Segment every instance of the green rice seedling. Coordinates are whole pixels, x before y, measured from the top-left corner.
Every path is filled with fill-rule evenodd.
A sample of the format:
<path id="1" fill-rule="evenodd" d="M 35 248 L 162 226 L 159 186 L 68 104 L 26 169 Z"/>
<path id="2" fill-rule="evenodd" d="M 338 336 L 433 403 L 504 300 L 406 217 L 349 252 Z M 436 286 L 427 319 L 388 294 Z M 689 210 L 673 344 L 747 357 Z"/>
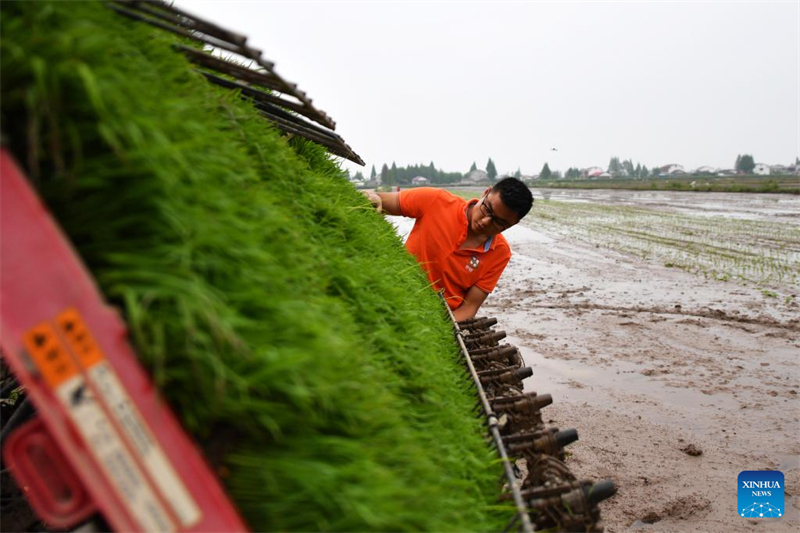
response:
<path id="1" fill-rule="evenodd" d="M 339 165 L 320 147 L 297 137 L 288 141 L 236 94 L 206 83 L 171 46 L 177 38 L 117 16 L 99 2 L 2 2 L 0 43 L 3 134 L 111 303 L 124 313 L 138 354 L 183 423 L 221 473 L 229 493 L 253 530 L 408 531 L 501 530 L 510 512 L 495 505 L 499 472 L 472 411 L 474 399 L 464 380 L 449 321 L 425 277 L 391 228 L 341 176 Z"/>
<path id="2" fill-rule="evenodd" d="M 670 264 L 686 270 L 710 275 L 718 279 L 737 279 L 746 283 L 786 283 L 795 284 L 800 266 L 800 227 L 771 221 L 753 220 L 734 220 L 720 216 L 708 217 L 665 212 L 647 208 L 605 205 L 597 203 L 575 203 L 546 200 L 538 203 L 525 223 L 572 238 L 580 239 L 625 253 Z"/>

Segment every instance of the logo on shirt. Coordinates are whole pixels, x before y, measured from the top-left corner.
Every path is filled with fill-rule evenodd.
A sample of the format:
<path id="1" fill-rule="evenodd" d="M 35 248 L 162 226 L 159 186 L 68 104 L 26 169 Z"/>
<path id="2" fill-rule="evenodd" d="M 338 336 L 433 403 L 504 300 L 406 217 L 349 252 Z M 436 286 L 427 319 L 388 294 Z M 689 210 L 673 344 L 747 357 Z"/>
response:
<path id="1" fill-rule="evenodd" d="M 476 269 L 478 268 L 480 261 L 477 257 L 473 255 L 466 266 L 466 270 L 470 272 L 472 272 Z"/>

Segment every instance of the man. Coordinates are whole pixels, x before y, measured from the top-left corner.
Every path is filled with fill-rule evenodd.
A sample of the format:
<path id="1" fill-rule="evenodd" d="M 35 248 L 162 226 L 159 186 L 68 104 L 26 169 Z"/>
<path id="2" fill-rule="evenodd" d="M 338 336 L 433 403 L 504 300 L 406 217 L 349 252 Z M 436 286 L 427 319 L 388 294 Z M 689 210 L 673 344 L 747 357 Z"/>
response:
<path id="1" fill-rule="evenodd" d="M 501 233 L 519 222 L 530 210 L 533 200 L 530 190 L 520 181 L 514 178 L 505 178 L 486 190 L 480 199 L 465 200 L 446 191 L 434 188 L 419 188 L 389 193 L 367 193 L 368 197 L 379 212 L 383 211 L 391 215 L 400 215 L 417 219 L 406 243 L 407 248 L 418 260 L 436 289 L 444 289 L 446 299 L 457 321 L 473 318 L 497 282 L 511 256 L 510 247 Z"/>

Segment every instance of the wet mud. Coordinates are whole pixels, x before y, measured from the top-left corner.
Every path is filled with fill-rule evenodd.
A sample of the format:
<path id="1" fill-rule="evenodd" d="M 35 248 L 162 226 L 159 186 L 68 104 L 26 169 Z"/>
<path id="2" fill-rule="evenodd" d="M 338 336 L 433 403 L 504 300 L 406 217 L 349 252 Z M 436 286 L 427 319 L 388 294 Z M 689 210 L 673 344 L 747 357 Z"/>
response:
<path id="1" fill-rule="evenodd" d="M 800 309 L 796 298 L 777 298 L 766 295 L 760 288 L 709 279 L 554 234 L 543 233 L 522 225 L 505 232 L 515 254 L 496 290 L 479 314 L 497 317 L 510 342 L 520 348 L 527 365 L 534 367 L 534 376 L 525 382 L 531 390 L 552 394 L 555 402 L 543 412 L 555 426 L 578 429 L 581 439 L 569 447 L 567 462 L 578 477 L 615 480 L 619 493 L 601 506 L 607 531 L 800 531 Z M 779 469 L 785 474 L 786 512 L 782 518 L 757 521 L 737 515 L 737 476 L 742 470 Z M 781 294 L 794 294 L 795 288 L 781 287 Z"/>

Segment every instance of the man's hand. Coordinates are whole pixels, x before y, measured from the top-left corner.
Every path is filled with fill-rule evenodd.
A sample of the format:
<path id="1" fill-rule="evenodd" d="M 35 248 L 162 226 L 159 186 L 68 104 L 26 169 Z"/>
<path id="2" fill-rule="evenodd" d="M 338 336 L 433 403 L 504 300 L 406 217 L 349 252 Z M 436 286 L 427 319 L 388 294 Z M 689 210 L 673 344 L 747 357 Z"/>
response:
<path id="1" fill-rule="evenodd" d="M 378 213 L 382 213 L 383 209 L 381 197 L 378 194 L 371 190 L 364 190 L 360 192 L 362 192 L 374 207 Z"/>
<path id="2" fill-rule="evenodd" d="M 385 213 L 389 215 L 401 216 L 399 200 L 399 193 L 396 192 L 392 193 L 377 193 L 371 190 L 362 190 L 362 192 L 376 209 L 377 213 Z"/>
<path id="3" fill-rule="evenodd" d="M 461 305 L 453 311 L 454 318 L 458 322 L 469 319 L 474 318 L 482 304 L 488 296 L 488 294 L 476 286 L 472 286 L 468 291 Z"/>

